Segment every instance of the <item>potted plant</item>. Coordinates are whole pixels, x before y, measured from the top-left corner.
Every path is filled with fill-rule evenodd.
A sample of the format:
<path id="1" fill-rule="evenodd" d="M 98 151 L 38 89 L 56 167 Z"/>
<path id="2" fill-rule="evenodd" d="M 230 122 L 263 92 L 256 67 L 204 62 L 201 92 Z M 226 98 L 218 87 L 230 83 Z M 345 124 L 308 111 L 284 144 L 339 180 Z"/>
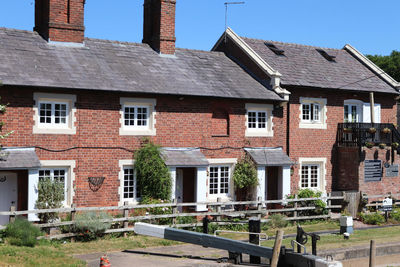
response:
<path id="1" fill-rule="evenodd" d="M 368 131 L 370 131 L 368 132 L 372 134 L 376 133 L 376 128 L 372 127 L 371 128 L 370 127 Z"/>
<path id="2" fill-rule="evenodd" d="M 374 143 L 372 142 L 365 142 L 365 146 L 368 148 L 372 148 L 374 145 Z"/>
<path id="3" fill-rule="evenodd" d="M 343 128 L 344 133 L 352 133 L 353 129 L 350 127 L 347 127 Z"/>
<path id="4" fill-rule="evenodd" d="M 387 134 L 391 133 L 391 130 L 387 127 L 386 127 L 382 129 L 382 133 Z"/>
<path id="5" fill-rule="evenodd" d="M 386 144 L 384 143 L 380 143 L 379 146 L 379 148 L 384 149 L 386 146 Z"/>
<path id="6" fill-rule="evenodd" d="M 397 149 L 399 147 L 399 143 L 397 142 L 393 142 L 392 145 L 393 148 Z"/>

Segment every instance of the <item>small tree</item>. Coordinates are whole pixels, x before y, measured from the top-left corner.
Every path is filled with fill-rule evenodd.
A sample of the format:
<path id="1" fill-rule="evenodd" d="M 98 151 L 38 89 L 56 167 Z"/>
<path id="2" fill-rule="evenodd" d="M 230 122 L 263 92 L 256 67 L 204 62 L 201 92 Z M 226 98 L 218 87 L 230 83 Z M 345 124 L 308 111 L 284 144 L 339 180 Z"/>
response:
<path id="1" fill-rule="evenodd" d="M 170 174 L 168 169 L 161 155 L 160 146 L 154 144 L 149 142 L 140 149 L 135 153 L 135 168 L 137 180 L 137 184 L 142 198 L 146 199 L 150 198 L 157 199 L 169 200 L 171 196 L 171 187 L 172 183 Z"/>
<path id="2" fill-rule="evenodd" d="M 64 199 L 64 183 L 60 182 L 49 177 L 44 178 L 39 180 L 38 187 L 38 198 L 36 202 L 36 209 L 47 209 L 58 208 L 62 207 L 62 202 Z M 54 219 L 58 218 L 58 213 L 42 213 L 38 215 L 42 222 L 47 222 Z"/>
<path id="3" fill-rule="evenodd" d="M 237 195 L 239 195 L 246 194 L 245 199 L 240 199 L 243 200 L 247 200 L 249 197 L 249 191 L 250 189 L 258 184 L 257 170 L 253 162 L 249 157 L 250 156 L 245 156 L 245 157 L 238 161 L 238 162 L 235 166 L 233 174 L 233 178 L 235 186 L 237 190 Z"/>

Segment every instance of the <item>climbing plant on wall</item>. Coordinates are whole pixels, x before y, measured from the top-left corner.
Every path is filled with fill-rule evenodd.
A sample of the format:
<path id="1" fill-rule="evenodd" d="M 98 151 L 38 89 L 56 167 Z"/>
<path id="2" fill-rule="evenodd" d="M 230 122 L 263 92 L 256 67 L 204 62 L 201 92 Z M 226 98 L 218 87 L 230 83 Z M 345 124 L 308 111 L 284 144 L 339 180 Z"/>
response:
<path id="1" fill-rule="evenodd" d="M 135 167 L 138 189 L 140 192 L 142 199 L 150 199 L 148 198 L 156 199 L 169 200 L 171 196 L 171 186 L 172 182 L 168 167 L 166 166 L 161 154 L 161 150 L 160 146 L 156 145 L 151 142 L 147 142 L 149 143 L 144 144 L 142 148 L 136 151 L 134 159 L 135 159 Z"/>

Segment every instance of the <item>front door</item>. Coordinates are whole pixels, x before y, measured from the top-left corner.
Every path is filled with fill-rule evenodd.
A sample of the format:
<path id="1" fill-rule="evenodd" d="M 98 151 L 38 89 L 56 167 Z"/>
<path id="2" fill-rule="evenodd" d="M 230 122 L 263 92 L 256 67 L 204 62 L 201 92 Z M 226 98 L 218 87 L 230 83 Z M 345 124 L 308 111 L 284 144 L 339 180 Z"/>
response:
<path id="1" fill-rule="evenodd" d="M 10 207 L 13 206 L 17 207 L 17 200 L 18 196 L 17 185 L 17 175 L 16 173 L 4 172 L 0 172 L 0 211 L 10 211 Z M 8 223 L 9 221 L 9 216 L 6 216 L 0 215 L 0 225 L 4 225 Z"/>
<path id="2" fill-rule="evenodd" d="M 267 195 L 267 200 L 277 200 L 278 198 L 278 190 L 279 168 L 280 167 L 268 167 L 266 168 L 267 180 L 266 184 L 267 186 L 267 191 L 266 189 Z M 271 204 L 268 204 L 268 208 L 274 208 L 275 205 Z"/>

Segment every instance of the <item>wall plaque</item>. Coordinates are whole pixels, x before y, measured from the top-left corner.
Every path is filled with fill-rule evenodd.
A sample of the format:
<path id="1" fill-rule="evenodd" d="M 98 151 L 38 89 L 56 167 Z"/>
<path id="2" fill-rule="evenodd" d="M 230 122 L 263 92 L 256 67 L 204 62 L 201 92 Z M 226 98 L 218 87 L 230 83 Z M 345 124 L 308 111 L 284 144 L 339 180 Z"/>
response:
<path id="1" fill-rule="evenodd" d="M 399 165 L 397 164 L 393 164 L 395 165 L 391 165 L 387 168 L 386 169 L 386 177 L 397 177 L 399 172 Z"/>

